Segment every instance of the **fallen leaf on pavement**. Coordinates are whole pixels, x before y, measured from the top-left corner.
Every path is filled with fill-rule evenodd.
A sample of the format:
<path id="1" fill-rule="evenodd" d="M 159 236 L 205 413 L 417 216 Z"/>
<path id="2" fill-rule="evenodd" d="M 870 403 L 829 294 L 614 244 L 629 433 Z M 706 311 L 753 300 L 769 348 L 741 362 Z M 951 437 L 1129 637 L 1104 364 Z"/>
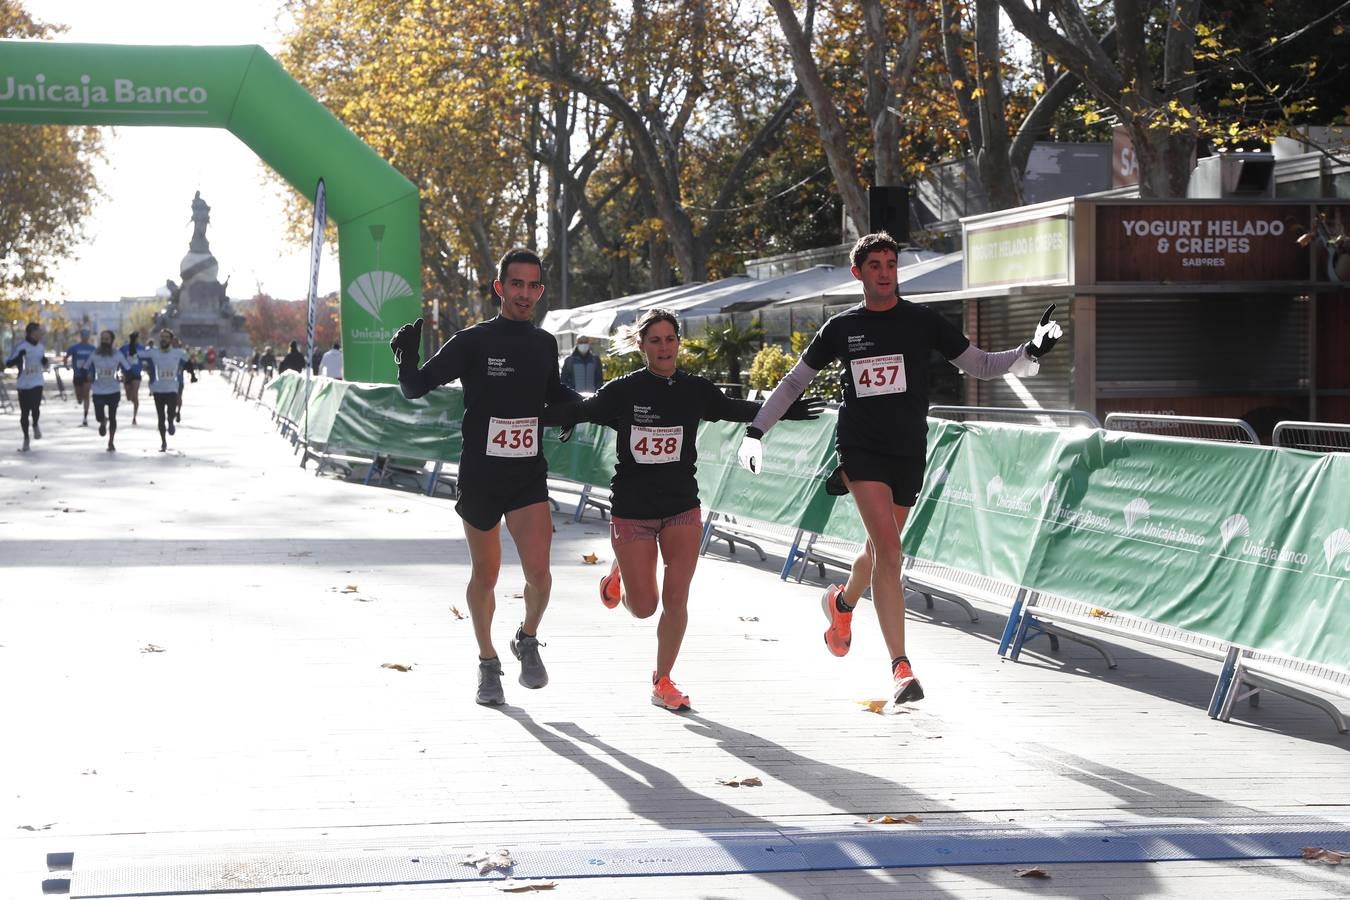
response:
<path id="1" fill-rule="evenodd" d="M 413 665 L 409 664 L 395 663 L 383 663 L 380 667 L 391 669 L 402 672 L 408 672 L 412 670 Z"/>
<path id="2" fill-rule="evenodd" d="M 465 617 L 463 613 L 455 606 L 451 606 L 450 611 L 454 618 L 458 620 L 463 620 Z"/>
<path id="3" fill-rule="evenodd" d="M 1302 857 L 1308 860 L 1321 862 L 1332 865 L 1337 865 L 1350 858 L 1350 851 L 1336 851 L 1318 847 L 1306 847 L 1301 850 Z"/>
<path id="4" fill-rule="evenodd" d="M 918 816 L 912 815 L 907 815 L 899 817 L 894 817 L 890 815 L 885 815 L 878 817 L 867 817 L 867 824 L 916 824 L 922 821 Z"/>
<path id="5" fill-rule="evenodd" d="M 1104 609 L 1098 608 L 1094 608 L 1090 610 L 1090 616 L 1095 617 L 1113 617 L 1112 613 Z"/>
<path id="6" fill-rule="evenodd" d="M 597 555 L 592 553 L 582 555 L 582 559 L 585 563 L 593 565 L 598 563 L 599 559 Z"/>
<path id="7" fill-rule="evenodd" d="M 1050 873 L 1043 869 L 1037 866 L 1024 869 L 1014 869 L 1014 873 L 1019 877 L 1027 878 L 1050 879 L 1051 877 Z"/>
<path id="8" fill-rule="evenodd" d="M 509 878 L 500 882 L 494 882 L 493 886 L 499 891 L 511 893 L 522 893 L 551 890 L 556 887 L 556 882 L 547 880 L 518 880 Z"/>
<path id="9" fill-rule="evenodd" d="M 409 509 L 403 509 L 387 508 L 387 512 L 398 514 L 407 513 Z"/>
<path id="10" fill-rule="evenodd" d="M 760 617 L 754 616 L 742 616 L 739 617 L 740 621 L 747 622 L 758 622 Z"/>
<path id="11" fill-rule="evenodd" d="M 56 823 L 49 823 L 42 826 L 34 826 L 30 825 L 18 826 L 17 830 L 36 831 L 44 831 L 49 829 Z"/>
<path id="12" fill-rule="evenodd" d="M 744 786 L 751 787 L 762 786 L 761 778 L 752 776 L 744 779 L 734 779 L 727 780 L 719 779 L 718 783 L 722 785 L 734 788 Z"/>
<path id="13" fill-rule="evenodd" d="M 342 593 L 355 593 L 359 591 L 358 585 L 353 584 L 349 584 L 339 590 Z"/>
<path id="14" fill-rule="evenodd" d="M 140 649 L 140 652 L 145 653 L 160 653 L 165 652 L 165 649 L 152 643 L 149 643 Z"/>
<path id="15" fill-rule="evenodd" d="M 514 866 L 514 860 L 507 849 L 501 848 L 496 850 L 479 850 L 468 854 L 461 860 L 461 864 L 476 867 L 480 875 L 484 875 L 495 869 L 505 871 Z"/>
<path id="16" fill-rule="evenodd" d="M 865 700 L 861 701 L 857 701 L 864 709 L 864 711 L 878 714 L 882 714 L 888 701 L 884 700 Z"/>
<path id="17" fill-rule="evenodd" d="M 747 634 L 743 635 L 745 640 L 755 640 L 765 642 L 778 642 L 778 639 L 768 637 L 754 636 Z"/>

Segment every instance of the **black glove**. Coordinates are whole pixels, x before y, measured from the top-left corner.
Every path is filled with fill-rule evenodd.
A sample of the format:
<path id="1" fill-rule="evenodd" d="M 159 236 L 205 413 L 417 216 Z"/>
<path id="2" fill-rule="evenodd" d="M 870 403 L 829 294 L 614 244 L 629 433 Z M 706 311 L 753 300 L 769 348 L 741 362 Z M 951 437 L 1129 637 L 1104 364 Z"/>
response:
<path id="1" fill-rule="evenodd" d="M 820 398 L 798 398 L 788 408 L 782 418 L 786 420 L 813 420 L 819 417 L 825 406 L 825 401 Z"/>
<path id="2" fill-rule="evenodd" d="M 1045 311 L 1036 329 L 1033 338 L 1026 346 L 1027 354 L 1034 359 L 1038 359 L 1050 351 L 1062 335 L 1062 330 L 1057 322 L 1051 321 L 1051 316 L 1056 308 L 1056 304 L 1051 304 Z"/>
<path id="3" fill-rule="evenodd" d="M 575 425 L 568 425 L 560 428 L 558 438 L 560 442 L 565 443 L 569 441 L 572 436 Z"/>
<path id="4" fill-rule="evenodd" d="M 390 340 L 390 346 L 397 365 L 401 367 L 406 364 L 416 367 L 419 363 L 422 338 L 422 320 L 419 316 L 413 323 L 403 325 Z"/>

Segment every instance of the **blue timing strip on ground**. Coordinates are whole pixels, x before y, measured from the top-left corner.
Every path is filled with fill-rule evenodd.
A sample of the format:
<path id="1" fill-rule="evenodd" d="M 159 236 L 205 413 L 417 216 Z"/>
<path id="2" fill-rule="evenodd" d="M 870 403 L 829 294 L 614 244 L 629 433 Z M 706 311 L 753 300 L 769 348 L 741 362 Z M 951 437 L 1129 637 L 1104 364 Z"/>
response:
<path id="1" fill-rule="evenodd" d="M 1177 820 L 1160 824 L 1058 823 L 1014 827 L 860 826 L 852 829 L 708 832 L 666 835 L 648 840 L 590 845 L 572 842 L 510 848 L 515 864 L 510 874 L 517 879 L 695 875 L 882 868 L 1283 858 L 1298 858 L 1303 847 L 1350 848 L 1350 821 L 1298 818 Z M 69 894 L 76 898 L 136 897 L 474 881 L 505 878 L 499 871 L 483 876 L 459 862 L 470 848 L 437 847 L 431 854 L 399 849 L 329 851 L 278 847 L 176 854 L 129 863 L 75 855 Z"/>

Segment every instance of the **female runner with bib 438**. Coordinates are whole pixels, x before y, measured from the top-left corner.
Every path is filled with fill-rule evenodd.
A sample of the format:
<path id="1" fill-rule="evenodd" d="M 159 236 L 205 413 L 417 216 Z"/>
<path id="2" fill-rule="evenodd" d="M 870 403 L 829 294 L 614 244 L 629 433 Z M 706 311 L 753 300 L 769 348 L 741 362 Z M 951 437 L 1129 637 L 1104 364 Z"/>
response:
<path id="1" fill-rule="evenodd" d="M 696 471 L 696 435 L 700 421 L 751 421 L 760 410 L 760 403 L 729 398 L 710 380 L 676 369 L 680 340 L 677 318 L 671 312 L 655 308 L 646 313 L 620 347 L 635 341 L 647 366 L 602 386 L 595 395 L 579 403 L 557 405 L 544 412 L 543 424 L 570 426 L 584 420 L 616 428 L 617 465 L 611 484 L 611 542 L 616 558 L 610 573 L 600 580 L 600 598 L 608 609 L 623 604 L 636 618 L 649 618 L 661 606 L 655 669 L 652 676 L 652 704 L 673 710 L 690 708 L 690 698 L 678 689 L 670 677 L 688 624 L 688 594 L 697 561 L 702 528 Z M 817 418 L 825 402 L 795 399 L 780 416 L 789 419 Z M 658 549 L 665 568 L 660 587 L 657 583 Z"/>

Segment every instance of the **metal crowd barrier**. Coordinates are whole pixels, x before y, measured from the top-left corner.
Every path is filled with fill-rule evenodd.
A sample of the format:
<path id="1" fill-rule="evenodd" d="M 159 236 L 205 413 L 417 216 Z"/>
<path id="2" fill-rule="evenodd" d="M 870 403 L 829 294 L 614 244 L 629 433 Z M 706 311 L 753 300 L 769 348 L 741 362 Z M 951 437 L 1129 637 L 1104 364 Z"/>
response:
<path id="1" fill-rule="evenodd" d="M 938 405 L 930 405 L 928 412 L 931 417 L 951 419 L 955 421 L 988 421 L 1038 425 L 1044 427 L 1079 427 L 1100 428 L 1101 424 L 1094 414 L 1076 409 L 1041 409 Z"/>
<path id="2" fill-rule="evenodd" d="M 1106 430 L 1122 431 L 1143 434 L 1230 443 L 1261 444 L 1258 436 L 1248 423 L 1241 419 L 1116 412 L 1107 414 L 1105 421 Z"/>
<path id="3" fill-rule="evenodd" d="M 1350 453 L 1350 425 L 1320 422 L 1282 421 L 1275 426 L 1272 435 L 1272 442 L 1274 446 L 1325 453 Z"/>

